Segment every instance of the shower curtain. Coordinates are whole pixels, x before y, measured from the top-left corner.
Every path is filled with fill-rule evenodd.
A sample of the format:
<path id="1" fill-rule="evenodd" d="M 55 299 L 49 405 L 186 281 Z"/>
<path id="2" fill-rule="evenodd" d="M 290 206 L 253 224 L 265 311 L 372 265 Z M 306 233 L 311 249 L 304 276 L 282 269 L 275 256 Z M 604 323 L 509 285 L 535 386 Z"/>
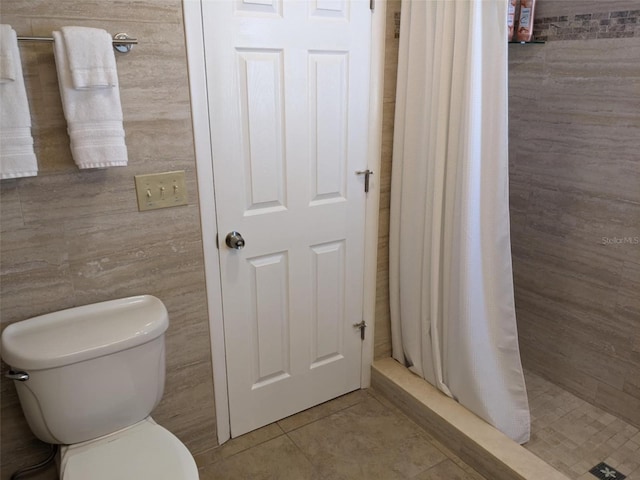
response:
<path id="1" fill-rule="evenodd" d="M 529 440 L 529 410 L 519 351 L 514 307 L 508 207 L 507 0 L 404 0 L 402 4 L 400 45 L 392 175 L 390 258 L 390 274 L 393 357 L 520 444 Z"/>

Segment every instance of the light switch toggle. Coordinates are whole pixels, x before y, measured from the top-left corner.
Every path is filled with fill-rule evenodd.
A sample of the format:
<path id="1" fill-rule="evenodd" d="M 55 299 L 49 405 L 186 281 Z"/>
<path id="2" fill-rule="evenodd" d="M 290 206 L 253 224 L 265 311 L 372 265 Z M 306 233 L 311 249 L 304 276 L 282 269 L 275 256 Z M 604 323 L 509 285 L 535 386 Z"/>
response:
<path id="1" fill-rule="evenodd" d="M 137 194 L 138 206 L 140 211 L 177 206 L 187 204 L 186 190 L 185 185 L 185 171 L 172 171 L 154 174 L 136 175 L 135 180 Z"/>

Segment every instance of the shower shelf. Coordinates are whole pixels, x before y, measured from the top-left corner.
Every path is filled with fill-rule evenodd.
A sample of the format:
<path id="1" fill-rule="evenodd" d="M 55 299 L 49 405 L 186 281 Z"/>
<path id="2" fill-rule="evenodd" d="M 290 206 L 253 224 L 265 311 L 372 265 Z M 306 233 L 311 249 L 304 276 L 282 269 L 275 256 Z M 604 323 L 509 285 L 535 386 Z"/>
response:
<path id="1" fill-rule="evenodd" d="M 526 41 L 520 41 L 514 40 L 516 41 L 510 41 L 507 43 L 512 44 L 523 44 L 521 45 L 530 44 L 545 44 L 546 42 L 542 40 L 535 40 L 524 42 Z"/>

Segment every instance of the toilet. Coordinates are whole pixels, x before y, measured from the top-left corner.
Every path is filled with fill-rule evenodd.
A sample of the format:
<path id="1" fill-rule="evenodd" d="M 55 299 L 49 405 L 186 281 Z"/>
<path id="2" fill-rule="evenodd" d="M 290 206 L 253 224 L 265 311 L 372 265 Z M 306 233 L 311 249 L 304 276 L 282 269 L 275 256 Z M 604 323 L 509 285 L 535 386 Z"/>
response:
<path id="1" fill-rule="evenodd" d="M 7 376 L 14 380 L 24 414 L 33 433 L 44 442 L 61 445 L 58 462 L 60 480 L 138 480 L 143 479 L 166 480 L 195 480 L 199 479 L 196 463 L 187 448 L 170 432 L 155 422 L 149 415 L 162 398 L 165 378 L 165 332 L 168 327 L 168 313 L 163 303 L 156 297 L 143 295 L 78 307 L 36 317 L 9 325 L 2 334 L 2 357 L 11 368 Z"/>

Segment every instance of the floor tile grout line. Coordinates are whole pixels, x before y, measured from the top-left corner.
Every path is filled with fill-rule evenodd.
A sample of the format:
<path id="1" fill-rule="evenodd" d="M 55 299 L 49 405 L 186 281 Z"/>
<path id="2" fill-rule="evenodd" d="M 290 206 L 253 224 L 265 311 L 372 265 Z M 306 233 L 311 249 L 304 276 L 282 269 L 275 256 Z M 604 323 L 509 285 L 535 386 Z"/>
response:
<path id="1" fill-rule="evenodd" d="M 318 468 L 315 464 L 310 456 L 303 450 L 302 449 L 294 439 L 289 436 L 289 432 L 285 432 L 285 435 L 292 444 L 293 444 L 297 451 L 299 451 L 312 467 L 315 473 L 316 471 L 317 473 Z"/>
<path id="2" fill-rule="evenodd" d="M 207 467 L 229 459 L 234 457 L 251 449 L 262 445 L 268 442 L 279 438 L 286 434 L 281 427 L 275 421 L 274 424 L 279 428 L 280 432 L 279 434 L 257 442 L 239 450 L 227 456 L 222 456 L 216 460 L 212 462 L 206 464 Z M 229 444 L 225 442 L 223 445 L 219 445 L 207 451 L 213 452 L 221 449 Z M 241 438 L 241 436 L 228 440 L 231 442 L 236 439 Z M 203 453 L 198 455 L 202 455 Z"/>
<path id="3" fill-rule="evenodd" d="M 409 477 L 409 480 L 414 479 L 428 471 L 434 469 L 440 465 L 448 461 L 449 461 L 457 465 L 455 461 L 448 456 L 445 452 L 441 452 L 445 457 L 445 458 L 433 465 L 432 465 L 425 469 Z M 434 449 L 438 447 L 434 445 Z"/>
<path id="4" fill-rule="evenodd" d="M 333 415 L 342 412 L 363 402 L 361 400 L 357 402 L 347 406 L 340 408 L 325 415 L 302 425 L 300 425 L 292 429 L 285 431 L 278 423 L 283 420 L 275 422 L 283 431 L 286 434 L 290 433 L 305 427 L 313 424 L 319 421 L 327 418 Z M 361 391 L 370 396 L 369 392 L 365 391 L 368 389 L 362 389 L 356 390 L 350 393 Z M 328 400 L 330 401 L 324 403 L 331 402 L 333 400 Z"/>

